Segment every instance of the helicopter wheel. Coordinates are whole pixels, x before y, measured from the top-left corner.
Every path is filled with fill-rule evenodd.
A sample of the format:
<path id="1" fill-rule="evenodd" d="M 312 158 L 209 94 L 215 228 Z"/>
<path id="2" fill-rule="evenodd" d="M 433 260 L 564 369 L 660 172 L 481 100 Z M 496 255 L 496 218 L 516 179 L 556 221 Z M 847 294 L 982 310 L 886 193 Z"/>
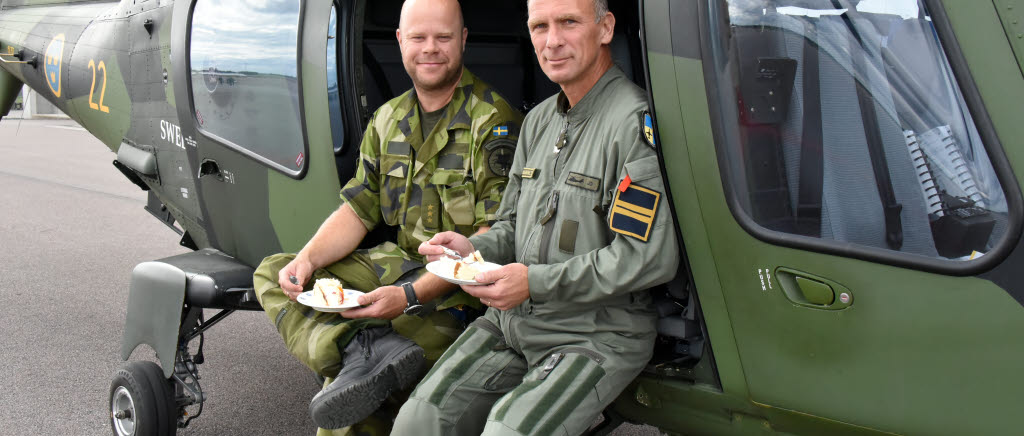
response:
<path id="1" fill-rule="evenodd" d="M 174 399 L 174 387 L 169 379 L 165 378 L 159 365 L 148 361 L 132 361 L 122 366 L 116 373 L 112 381 L 109 393 L 112 432 L 114 436 L 153 435 L 174 435 L 176 431 L 177 412 Z"/>

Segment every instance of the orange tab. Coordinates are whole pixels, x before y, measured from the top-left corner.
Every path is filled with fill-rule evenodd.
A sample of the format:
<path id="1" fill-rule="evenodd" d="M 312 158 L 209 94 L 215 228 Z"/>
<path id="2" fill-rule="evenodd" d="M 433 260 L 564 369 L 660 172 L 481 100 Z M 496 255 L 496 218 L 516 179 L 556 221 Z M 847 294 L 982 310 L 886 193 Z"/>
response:
<path id="1" fill-rule="evenodd" d="M 629 186 L 630 186 L 632 181 L 628 174 L 627 174 L 623 180 L 619 183 L 618 190 L 621 192 L 625 192 Z"/>

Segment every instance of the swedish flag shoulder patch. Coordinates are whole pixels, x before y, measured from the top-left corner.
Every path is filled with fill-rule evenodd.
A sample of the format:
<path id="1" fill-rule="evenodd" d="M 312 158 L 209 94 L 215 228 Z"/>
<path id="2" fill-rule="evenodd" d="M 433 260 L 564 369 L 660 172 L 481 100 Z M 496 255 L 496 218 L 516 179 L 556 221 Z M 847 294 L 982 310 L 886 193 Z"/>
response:
<path id="1" fill-rule="evenodd" d="M 615 232 L 636 238 L 646 242 L 649 238 L 660 200 L 661 193 L 632 183 L 624 183 L 616 193 L 609 217 L 609 227 Z"/>

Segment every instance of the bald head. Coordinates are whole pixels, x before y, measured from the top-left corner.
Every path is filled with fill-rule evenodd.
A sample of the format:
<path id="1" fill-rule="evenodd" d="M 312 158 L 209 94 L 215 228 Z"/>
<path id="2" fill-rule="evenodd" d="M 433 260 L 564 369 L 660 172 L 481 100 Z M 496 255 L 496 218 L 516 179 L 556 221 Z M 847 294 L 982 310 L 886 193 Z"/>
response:
<path id="1" fill-rule="evenodd" d="M 450 97 L 450 92 L 460 81 L 462 70 L 462 57 L 468 32 L 465 28 L 458 0 L 406 0 L 401 11 L 400 26 L 396 33 L 402 54 L 403 63 L 421 100 L 435 92 Z"/>
<path id="2" fill-rule="evenodd" d="M 399 29 L 406 28 L 410 15 L 414 15 L 425 10 L 433 10 L 439 14 L 452 17 L 456 20 L 457 26 L 460 29 L 464 27 L 464 21 L 458 0 L 406 0 L 403 4 L 400 17 Z"/>

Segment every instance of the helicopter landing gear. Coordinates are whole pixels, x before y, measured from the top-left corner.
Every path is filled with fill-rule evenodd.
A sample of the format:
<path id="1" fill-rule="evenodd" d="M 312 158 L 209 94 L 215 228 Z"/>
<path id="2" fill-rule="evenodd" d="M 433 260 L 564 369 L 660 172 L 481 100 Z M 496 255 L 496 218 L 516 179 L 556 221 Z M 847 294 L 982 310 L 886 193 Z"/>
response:
<path id="1" fill-rule="evenodd" d="M 111 426 L 114 436 L 150 435 L 173 435 L 176 431 L 176 422 L 177 408 L 174 401 L 174 387 L 171 381 L 163 377 L 163 372 L 157 364 L 147 361 L 133 361 L 125 364 L 115 374 L 109 391 Z"/>

